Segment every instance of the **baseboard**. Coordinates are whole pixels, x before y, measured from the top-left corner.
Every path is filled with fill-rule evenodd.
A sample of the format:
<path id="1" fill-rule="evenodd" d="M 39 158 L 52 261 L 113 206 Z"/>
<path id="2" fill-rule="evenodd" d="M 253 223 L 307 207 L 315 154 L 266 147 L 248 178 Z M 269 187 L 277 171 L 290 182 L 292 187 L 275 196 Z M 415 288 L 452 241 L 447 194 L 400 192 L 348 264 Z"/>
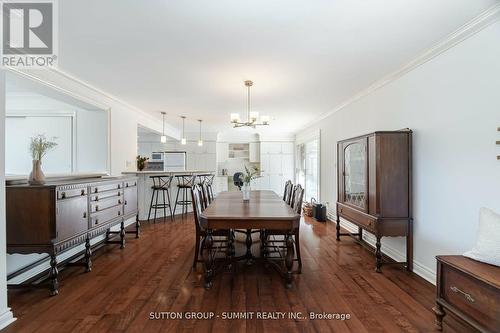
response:
<path id="1" fill-rule="evenodd" d="M 9 325 L 17 319 L 17 318 L 14 317 L 12 312 L 10 308 L 6 308 L 4 312 L 0 315 L 0 330 L 4 328 Z"/>
<path id="2" fill-rule="evenodd" d="M 414 257 L 413 264 L 413 272 L 434 285 L 436 284 L 436 271 L 424 265 L 418 261 Z M 389 257 L 394 260 L 400 262 L 406 260 L 406 254 L 395 248 L 386 244 L 385 245 L 382 238 L 382 252 Z M 342 228 L 343 228 L 352 233 L 357 233 L 359 228 L 355 225 L 344 219 L 341 219 L 342 224 Z M 371 246 L 375 247 L 376 239 L 374 235 L 367 232 L 363 232 L 363 240 L 367 242 Z M 327 214 L 329 220 L 336 223 L 336 212 L 329 210 Z"/>

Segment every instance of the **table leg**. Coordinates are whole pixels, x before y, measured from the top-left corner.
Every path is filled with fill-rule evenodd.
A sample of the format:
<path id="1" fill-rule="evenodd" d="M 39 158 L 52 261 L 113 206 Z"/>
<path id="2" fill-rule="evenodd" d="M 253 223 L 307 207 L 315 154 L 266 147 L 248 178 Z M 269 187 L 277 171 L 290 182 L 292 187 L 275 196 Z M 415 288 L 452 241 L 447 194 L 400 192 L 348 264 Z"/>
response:
<path id="1" fill-rule="evenodd" d="M 292 272 L 293 268 L 294 250 L 294 247 L 293 232 L 288 232 L 286 236 L 286 246 L 287 250 L 285 258 L 286 274 L 286 286 L 287 288 L 291 288 L 293 280 L 293 276 Z"/>
<path id="2" fill-rule="evenodd" d="M 213 271 L 213 260 L 212 251 L 213 243 L 212 230 L 208 229 L 204 238 L 203 245 L 203 257 L 205 265 L 205 284 L 204 282 L 205 289 L 210 289 L 212 285 Z"/>
<path id="3" fill-rule="evenodd" d="M 253 243 L 251 234 L 252 230 L 251 229 L 247 229 L 246 232 L 246 252 L 245 256 L 247 260 L 247 265 L 251 265 L 252 263 L 252 258 L 253 258 L 251 250 L 252 243 L 252 241 Z"/>

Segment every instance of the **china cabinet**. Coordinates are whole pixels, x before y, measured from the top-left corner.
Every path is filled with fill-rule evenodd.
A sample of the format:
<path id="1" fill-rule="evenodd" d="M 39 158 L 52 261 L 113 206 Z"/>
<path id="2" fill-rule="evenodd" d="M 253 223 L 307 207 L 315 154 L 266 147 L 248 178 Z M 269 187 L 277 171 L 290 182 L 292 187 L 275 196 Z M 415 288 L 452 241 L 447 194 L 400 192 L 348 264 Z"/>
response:
<path id="1" fill-rule="evenodd" d="M 376 236 L 376 271 L 379 272 L 382 264 L 381 238 L 387 236 L 406 236 L 406 269 L 412 271 L 412 244 L 411 157 L 412 133 L 410 129 L 399 131 L 381 131 L 358 137 L 340 141 L 337 146 L 338 170 L 337 229 L 337 241 L 343 235 L 358 236 L 363 243 L 363 229 Z M 358 226 L 358 234 L 340 233 L 340 217 Z"/>

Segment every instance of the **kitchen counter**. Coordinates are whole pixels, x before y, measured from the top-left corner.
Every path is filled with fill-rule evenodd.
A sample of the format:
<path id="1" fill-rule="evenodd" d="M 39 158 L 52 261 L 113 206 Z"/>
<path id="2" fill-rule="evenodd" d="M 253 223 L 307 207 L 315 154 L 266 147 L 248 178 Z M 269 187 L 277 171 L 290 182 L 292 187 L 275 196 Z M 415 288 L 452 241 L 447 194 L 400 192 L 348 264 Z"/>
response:
<path id="1" fill-rule="evenodd" d="M 127 174 L 144 175 L 163 174 L 167 175 L 188 174 L 214 174 L 215 172 L 216 171 L 199 170 L 195 170 L 175 171 L 160 171 L 153 170 L 149 171 L 126 171 L 121 173 L 123 174 Z"/>
<path id="2" fill-rule="evenodd" d="M 152 191 L 152 186 L 153 184 L 150 176 L 157 175 L 174 176 L 184 174 L 192 175 L 201 174 L 215 174 L 215 171 L 199 170 L 186 170 L 184 171 L 126 171 L 121 173 L 125 175 L 133 175 L 138 177 L 138 193 L 139 219 L 142 221 L 147 220 L 151 201 Z M 177 180 L 174 179 L 169 190 L 171 201 L 172 209 L 174 208 L 177 191 Z M 163 218 L 163 210 L 157 210 L 157 218 Z M 174 214 L 180 214 L 183 207 L 178 206 Z M 191 207 L 188 206 L 188 211 L 192 211 Z M 155 214 L 153 210 L 151 215 Z M 170 219 L 166 220 L 170 222 Z"/>

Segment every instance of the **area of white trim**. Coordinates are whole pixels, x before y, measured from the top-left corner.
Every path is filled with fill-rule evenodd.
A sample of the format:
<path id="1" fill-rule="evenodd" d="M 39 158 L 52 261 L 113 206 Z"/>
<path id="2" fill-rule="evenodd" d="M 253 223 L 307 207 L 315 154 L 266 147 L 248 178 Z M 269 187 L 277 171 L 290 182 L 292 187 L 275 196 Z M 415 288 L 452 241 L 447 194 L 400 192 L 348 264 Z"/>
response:
<path id="1" fill-rule="evenodd" d="M 4 312 L 0 315 L 0 330 L 4 328 L 9 325 L 17 319 L 13 315 L 11 308 L 6 308 Z"/>
<path id="2" fill-rule="evenodd" d="M 304 129 L 309 127 L 330 116 L 340 110 L 386 85 L 400 78 L 409 72 L 415 69 L 479 32 L 488 26 L 500 20 L 500 3 L 494 5 L 447 36 L 420 54 L 412 60 L 397 70 L 383 77 L 366 88 L 360 91 L 335 107 L 331 110 L 324 113 L 315 119 L 307 123 L 299 129 L 296 133 L 300 133 Z"/>
<path id="3" fill-rule="evenodd" d="M 426 280 L 434 285 L 436 284 L 436 271 L 426 266 L 419 262 L 414 259 L 413 264 L 413 272 Z M 388 245 L 384 244 L 382 246 L 382 252 L 389 257 L 399 262 L 405 261 L 406 255 L 397 249 Z M 341 223 L 342 228 L 346 229 L 349 233 L 358 233 L 358 227 L 346 220 L 341 219 L 342 225 Z M 363 240 L 375 248 L 375 243 L 376 241 L 375 236 L 367 232 L 363 232 Z M 329 209 L 328 214 L 328 219 L 336 223 L 336 213 Z"/>

